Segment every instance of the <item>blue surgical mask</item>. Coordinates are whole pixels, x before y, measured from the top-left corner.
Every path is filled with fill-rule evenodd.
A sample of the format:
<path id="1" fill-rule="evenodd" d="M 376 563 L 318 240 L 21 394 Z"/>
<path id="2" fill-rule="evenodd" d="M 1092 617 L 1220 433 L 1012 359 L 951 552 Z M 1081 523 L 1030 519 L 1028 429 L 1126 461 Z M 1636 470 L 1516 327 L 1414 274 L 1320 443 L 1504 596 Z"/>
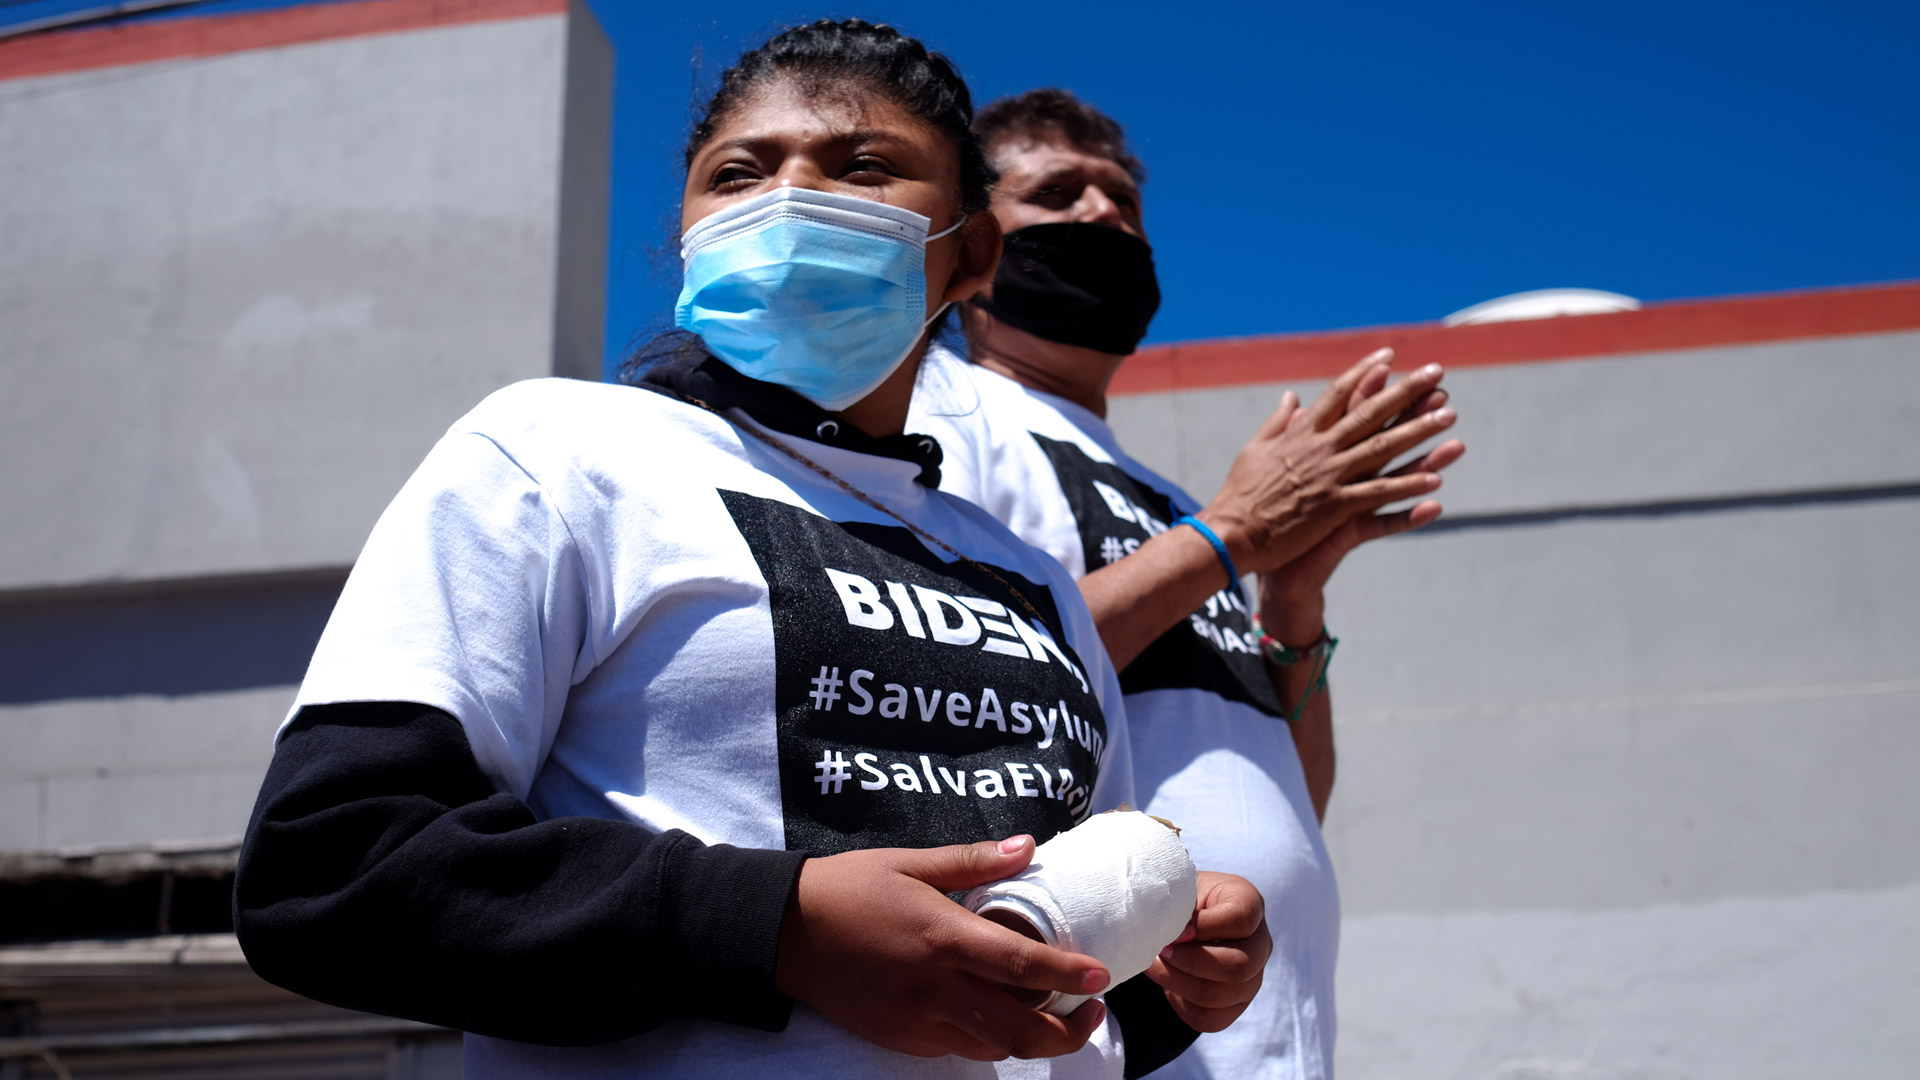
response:
<path id="1" fill-rule="evenodd" d="M 842 409 L 871 393 L 906 360 L 926 326 L 925 244 L 957 229 L 965 218 L 940 233 L 929 235 L 930 220 L 910 211 L 861 198 L 786 186 L 710 215 L 695 224 L 682 237 L 684 284 L 676 310 L 676 325 L 700 336 L 709 351 L 745 376 L 789 387 L 828 411 Z"/>

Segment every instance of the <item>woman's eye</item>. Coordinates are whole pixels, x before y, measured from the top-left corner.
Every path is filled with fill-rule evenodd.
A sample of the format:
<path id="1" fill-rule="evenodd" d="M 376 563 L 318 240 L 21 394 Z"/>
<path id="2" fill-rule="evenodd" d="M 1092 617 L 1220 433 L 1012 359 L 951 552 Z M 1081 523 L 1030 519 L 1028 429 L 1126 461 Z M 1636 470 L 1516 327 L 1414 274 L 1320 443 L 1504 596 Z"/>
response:
<path id="1" fill-rule="evenodd" d="M 843 175 L 849 177 L 864 175 L 896 176 L 898 174 L 891 165 L 882 159 L 866 156 L 855 158 L 849 162 Z"/>
<path id="2" fill-rule="evenodd" d="M 760 177 L 752 170 L 742 165 L 731 164 L 722 166 L 713 174 L 712 189 L 718 191 L 741 186 L 756 181 Z"/>

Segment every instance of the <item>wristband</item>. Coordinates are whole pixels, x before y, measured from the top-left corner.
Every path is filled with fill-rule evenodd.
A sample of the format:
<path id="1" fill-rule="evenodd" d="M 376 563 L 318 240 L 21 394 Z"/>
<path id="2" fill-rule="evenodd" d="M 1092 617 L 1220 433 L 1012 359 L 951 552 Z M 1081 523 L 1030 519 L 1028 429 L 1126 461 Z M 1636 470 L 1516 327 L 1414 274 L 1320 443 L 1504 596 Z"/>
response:
<path id="1" fill-rule="evenodd" d="M 1228 589 L 1238 588 L 1239 575 L 1226 545 L 1210 527 L 1191 514 L 1181 516 L 1173 522 L 1174 526 L 1187 525 L 1199 532 L 1213 548 L 1228 577 Z"/>
<path id="2" fill-rule="evenodd" d="M 1332 656 L 1339 643 L 1339 639 L 1332 637 L 1323 624 L 1319 638 L 1312 644 L 1301 650 L 1296 650 L 1275 639 L 1265 631 L 1258 613 L 1251 619 L 1263 653 L 1272 663 L 1287 667 L 1294 666 L 1310 658 L 1316 661 L 1313 677 L 1306 692 L 1300 698 L 1287 718 L 1290 723 L 1298 720 L 1309 700 L 1327 687 L 1327 671 Z"/>

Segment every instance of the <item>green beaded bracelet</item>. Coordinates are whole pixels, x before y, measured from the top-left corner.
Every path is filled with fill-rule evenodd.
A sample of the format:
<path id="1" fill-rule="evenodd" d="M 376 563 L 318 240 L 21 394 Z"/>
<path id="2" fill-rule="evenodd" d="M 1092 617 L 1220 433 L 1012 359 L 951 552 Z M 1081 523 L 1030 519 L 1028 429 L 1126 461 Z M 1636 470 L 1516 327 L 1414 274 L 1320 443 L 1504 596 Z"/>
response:
<path id="1" fill-rule="evenodd" d="M 1317 661 L 1312 680 L 1306 692 L 1301 697 L 1287 718 L 1290 723 L 1297 721 L 1302 714 L 1307 703 L 1315 694 L 1325 690 L 1327 683 L 1327 670 L 1332 656 L 1340 641 L 1331 635 L 1324 625 L 1317 641 L 1301 650 L 1295 650 L 1274 638 L 1265 631 L 1258 613 L 1253 615 L 1253 626 L 1264 655 L 1268 660 L 1281 666 L 1292 667 L 1310 658 Z"/>

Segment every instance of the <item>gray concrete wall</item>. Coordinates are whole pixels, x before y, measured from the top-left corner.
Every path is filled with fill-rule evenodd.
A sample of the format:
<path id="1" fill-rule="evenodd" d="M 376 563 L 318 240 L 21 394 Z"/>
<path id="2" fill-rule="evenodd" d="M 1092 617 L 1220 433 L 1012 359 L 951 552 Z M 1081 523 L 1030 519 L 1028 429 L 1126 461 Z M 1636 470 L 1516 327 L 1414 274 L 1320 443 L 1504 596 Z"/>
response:
<path id="1" fill-rule="evenodd" d="M 46 701 L 10 707 L 1 716 L 8 752 L 0 757 L 0 850 L 20 852 L 127 849 L 195 842 L 216 846 L 240 841 L 271 754 L 273 733 L 293 701 L 293 686 L 169 697 L 154 695 Z"/>
<path id="2" fill-rule="evenodd" d="M 576 2 L 568 14 L 479 22 L 0 82 L 0 456 L 7 527 L 0 531 L 0 853 L 236 840 L 244 826 L 278 724 L 348 568 L 379 513 L 443 429 L 496 387 L 531 376 L 600 374 L 607 233 L 612 51 L 588 9 Z"/>
<path id="3" fill-rule="evenodd" d="M 1340 775 L 1326 826 L 1347 912 L 1340 965 L 1340 1070 L 1347 1079 L 1904 1076 L 1920 1049 L 1907 1018 L 1920 1006 L 1920 790 L 1911 777 L 1920 749 L 1920 439 L 1920 334 L 1902 333 L 1466 369 L 1449 375 L 1469 453 L 1447 478 L 1445 528 L 1380 543 L 1352 555 L 1330 589 L 1329 625 L 1343 640 L 1333 672 Z M 1277 384 L 1117 399 L 1112 413 L 1123 444 L 1203 496 L 1215 490 L 1240 442 L 1286 387 Z"/>
<path id="4" fill-rule="evenodd" d="M 602 378 L 606 274 L 610 239 L 611 145 L 614 63 L 613 48 L 584 0 L 571 0 L 567 24 L 565 89 L 556 253 L 557 273 L 553 340 L 554 374 L 598 382 Z"/>
<path id="5" fill-rule="evenodd" d="M 1451 516 L 1920 481 L 1920 333 L 1903 332 L 1461 369 L 1448 373 L 1445 383 L 1462 409 L 1456 433 L 1469 443 L 1470 461 L 1447 475 L 1443 499 Z M 1110 420 L 1134 455 L 1198 495 L 1218 490 L 1235 453 L 1288 388 L 1312 401 L 1324 381 L 1239 386 L 1114 398 Z M 1400 355 L 1395 366 L 1405 372 L 1423 362 L 1418 356 Z"/>
<path id="6" fill-rule="evenodd" d="M 6 393 L 0 395 L 0 457 L 34 467 L 9 469 L 0 484 L 11 518 L 0 538 L 0 590 L 350 564 L 379 510 L 442 430 L 493 388 L 524 377 L 599 370 L 611 57 L 604 39 L 578 15 L 497 21 L 0 82 L 0 301 Z"/>
<path id="7" fill-rule="evenodd" d="M 1474 1078 L 1478 1080 L 1790 1080 L 1880 1080 L 1911 1075 L 1920 1054 L 1920 1025 L 1914 1025 L 1914 942 L 1920 939 L 1920 886 L 1880 890 L 1736 896 L 1694 904 L 1625 909 L 1514 910 L 1439 914 L 1408 912 L 1349 919 L 1341 960 L 1340 1075 L 1346 1078 Z"/>

